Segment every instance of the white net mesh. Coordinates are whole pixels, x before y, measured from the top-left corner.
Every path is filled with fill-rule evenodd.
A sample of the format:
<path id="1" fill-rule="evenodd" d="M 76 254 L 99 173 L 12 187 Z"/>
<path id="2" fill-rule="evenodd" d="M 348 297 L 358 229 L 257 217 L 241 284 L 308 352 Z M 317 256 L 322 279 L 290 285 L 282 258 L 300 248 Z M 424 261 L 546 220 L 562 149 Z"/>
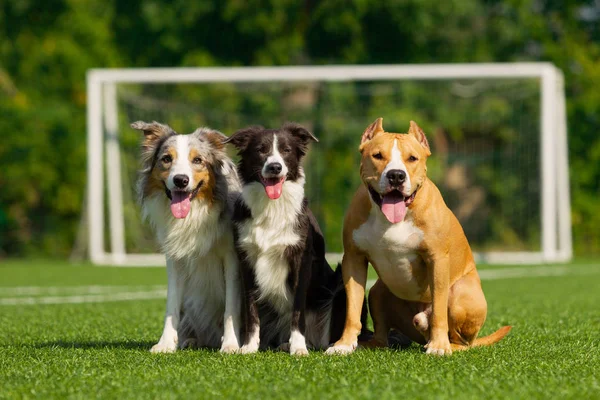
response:
<path id="1" fill-rule="evenodd" d="M 360 183 L 358 172 L 359 160 L 358 144 L 365 127 L 378 117 L 383 117 L 386 131 L 406 132 L 410 119 L 417 121 L 427 134 L 433 154 L 428 163 L 428 175 L 438 185 L 447 203 L 460 220 L 474 251 L 540 251 L 541 218 L 540 209 L 540 88 L 539 79 L 504 79 L 351 82 L 152 84 L 118 84 L 117 89 L 122 170 L 126 247 L 127 253 L 145 253 L 158 251 L 150 229 L 141 222 L 135 194 L 139 132 L 129 129 L 129 123 L 138 120 L 156 120 L 170 125 L 179 132 L 187 134 L 199 126 L 209 126 L 230 135 L 236 130 L 249 125 L 277 127 L 286 121 L 301 122 L 321 140 L 313 145 L 305 163 L 307 178 L 306 194 L 325 234 L 328 252 L 342 252 L 341 236 L 343 217 L 352 195 Z"/>

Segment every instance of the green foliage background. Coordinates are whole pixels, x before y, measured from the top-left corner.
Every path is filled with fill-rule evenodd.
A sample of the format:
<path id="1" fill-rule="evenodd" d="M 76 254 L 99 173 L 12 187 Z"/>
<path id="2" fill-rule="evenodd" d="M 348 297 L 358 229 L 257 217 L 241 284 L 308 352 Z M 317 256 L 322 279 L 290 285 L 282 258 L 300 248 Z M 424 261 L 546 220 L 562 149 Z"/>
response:
<path id="1" fill-rule="evenodd" d="M 563 70 L 567 83 L 568 103 L 570 168 L 575 249 L 578 254 L 599 253 L 600 138 L 598 134 L 600 97 L 600 6 L 593 1 L 507 0 L 414 0 L 396 1 L 360 0 L 342 1 L 242 0 L 189 2 L 181 0 L 0 0 L 0 131 L 4 137 L 0 142 L 0 256 L 67 256 L 73 246 L 84 200 L 85 176 L 85 73 L 89 68 L 124 67 L 361 64 L 528 61 L 550 61 Z M 330 163 L 344 167 L 356 161 L 345 151 L 344 136 L 344 120 L 329 119 L 321 128 L 341 133 L 328 138 L 339 151 Z M 333 207 L 331 212 L 317 209 L 330 235 L 339 236 L 339 217 L 344 212 Z M 435 115 L 435 100 L 422 98 L 423 120 L 452 119 L 452 115 Z M 395 111 L 389 123 L 396 127 L 414 116 Z M 502 103 L 488 106 L 497 109 L 491 115 L 501 115 Z M 340 183 L 346 187 L 356 185 L 353 181 Z M 494 133 L 504 141 L 502 131 Z M 335 181 L 328 186 L 335 193 Z M 335 90 L 330 101 L 335 104 Z"/>

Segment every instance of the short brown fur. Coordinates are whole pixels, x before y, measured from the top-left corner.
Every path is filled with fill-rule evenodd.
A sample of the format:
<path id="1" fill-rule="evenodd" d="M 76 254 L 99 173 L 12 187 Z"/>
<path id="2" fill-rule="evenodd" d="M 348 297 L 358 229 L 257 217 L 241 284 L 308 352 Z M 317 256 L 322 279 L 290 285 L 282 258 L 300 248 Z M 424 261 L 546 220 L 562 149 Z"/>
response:
<path id="1" fill-rule="evenodd" d="M 360 313 L 364 296 L 368 262 L 372 263 L 380 278 L 369 294 L 370 311 L 374 322 L 375 334 L 372 340 L 364 345 L 371 347 L 387 346 L 389 329 L 400 330 L 412 340 L 425 345 L 429 352 L 441 355 L 475 346 L 494 344 L 510 332 L 511 327 L 504 327 L 487 337 L 476 339 L 486 317 L 487 306 L 468 241 L 459 222 L 446 205 L 437 187 L 426 176 L 426 161 L 431 152 L 424 131 L 412 120 L 407 134 L 388 133 L 383 130 L 381 117 L 365 129 L 359 149 L 362 155 L 360 172 L 363 183 L 355 194 L 345 218 L 343 234 L 344 253 L 342 269 L 347 298 L 347 319 L 342 337 L 334 346 L 340 348 L 353 346 L 361 330 Z M 371 201 L 367 185 L 374 188 L 391 157 L 391 148 L 395 139 L 398 144 L 404 164 L 413 185 L 414 200 L 408 207 L 414 226 L 423 231 L 423 238 L 415 247 L 417 257 L 410 264 L 412 279 L 406 282 L 383 281 L 378 266 L 367 253 L 356 245 L 353 233 L 367 221 L 373 207 L 377 207 Z M 406 292 L 397 288 L 410 288 Z M 397 289 L 393 294 L 389 287 Z"/>

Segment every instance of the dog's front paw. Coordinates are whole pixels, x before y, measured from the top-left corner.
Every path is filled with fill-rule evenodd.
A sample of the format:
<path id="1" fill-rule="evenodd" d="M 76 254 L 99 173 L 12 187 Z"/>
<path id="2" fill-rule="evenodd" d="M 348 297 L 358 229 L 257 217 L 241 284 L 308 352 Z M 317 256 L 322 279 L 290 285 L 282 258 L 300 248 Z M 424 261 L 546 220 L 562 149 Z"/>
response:
<path id="1" fill-rule="evenodd" d="M 307 348 L 299 348 L 297 349 L 290 349 L 290 355 L 295 356 L 308 356 L 309 354 Z"/>
<path id="2" fill-rule="evenodd" d="M 172 353 L 176 351 L 177 347 L 177 346 L 176 342 L 172 341 L 160 341 L 152 347 L 150 351 L 150 352 L 155 353 Z"/>
<path id="3" fill-rule="evenodd" d="M 290 336 L 289 345 L 290 343 L 289 351 L 291 356 L 306 356 L 309 354 L 307 349 L 305 336 L 297 330 L 293 330 Z"/>
<path id="4" fill-rule="evenodd" d="M 310 354 L 309 353 L 305 344 L 295 345 L 295 343 L 291 343 L 289 349 L 290 355 L 295 356 L 307 356 Z"/>
<path id="5" fill-rule="evenodd" d="M 355 350 L 357 346 L 356 342 L 353 343 L 349 345 L 345 344 L 339 344 L 337 343 L 326 350 L 326 354 L 329 355 L 344 355 L 351 354 Z"/>
<path id="6" fill-rule="evenodd" d="M 240 353 L 243 354 L 252 354 L 257 352 L 258 350 L 258 344 L 252 343 L 251 343 L 243 345 L 240 349 Z"/>
<path id="7" fill-rule="evenodd" d="M 233 354 L 239 352 L 240 348 L 238 344 L 233 342 L 234 343 L 230 342 L 231 343 L 223 343 L 220 350 L 221 353 L 229 354 Z"/>
<path id="8" fill-rule="evenodd" d="M 430 340 L 425 346 L 427 354 L 438 355 L 438 356 L 451 355 L 452 353 L 450 343 L 447 337 L 446 338 L 434 340 Z"/>

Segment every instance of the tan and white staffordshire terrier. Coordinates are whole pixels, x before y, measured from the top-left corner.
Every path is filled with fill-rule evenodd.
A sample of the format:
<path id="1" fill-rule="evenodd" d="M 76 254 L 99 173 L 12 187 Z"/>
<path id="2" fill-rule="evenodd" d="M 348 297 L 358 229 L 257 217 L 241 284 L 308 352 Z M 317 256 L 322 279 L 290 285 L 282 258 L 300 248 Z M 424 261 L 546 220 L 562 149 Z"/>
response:
<path id="1" fill-rule="evenodd" d="M 423 130 L 411 120 L 408 135 L 384 132 L 380 117 L 364 131 L 359 149 L 362 155 L 360 172 L 363 183 L 355 194 L 345 218 L 343 234 L 344 251 L 342 269 L 347 298 L 347 314 L 343 336 L 327 351 L 330 355 L 351 353 L 357 347 L 357 336 L 361 330 L 360 314 L 364 297 L 368 263 L 373 265 L 379 278 L 369 295 L 369 304 L 375 331 L 373 339 L 364 344 L 368 347 L 387 347 L 389 329 L 396 329 L 414 341 L 423 344 L 429 354 L 444 355 L 470 347 L 494 344 L 510 332 L 511 326 L 505 326 L 489 336 L 477 339 L 478 334 L 486 318 L 487 306 L 471 250 L 460 223 L 446 205 L 436 185 L 426 177 L 426 160 L 431 154 L 429 145 Z"/>

